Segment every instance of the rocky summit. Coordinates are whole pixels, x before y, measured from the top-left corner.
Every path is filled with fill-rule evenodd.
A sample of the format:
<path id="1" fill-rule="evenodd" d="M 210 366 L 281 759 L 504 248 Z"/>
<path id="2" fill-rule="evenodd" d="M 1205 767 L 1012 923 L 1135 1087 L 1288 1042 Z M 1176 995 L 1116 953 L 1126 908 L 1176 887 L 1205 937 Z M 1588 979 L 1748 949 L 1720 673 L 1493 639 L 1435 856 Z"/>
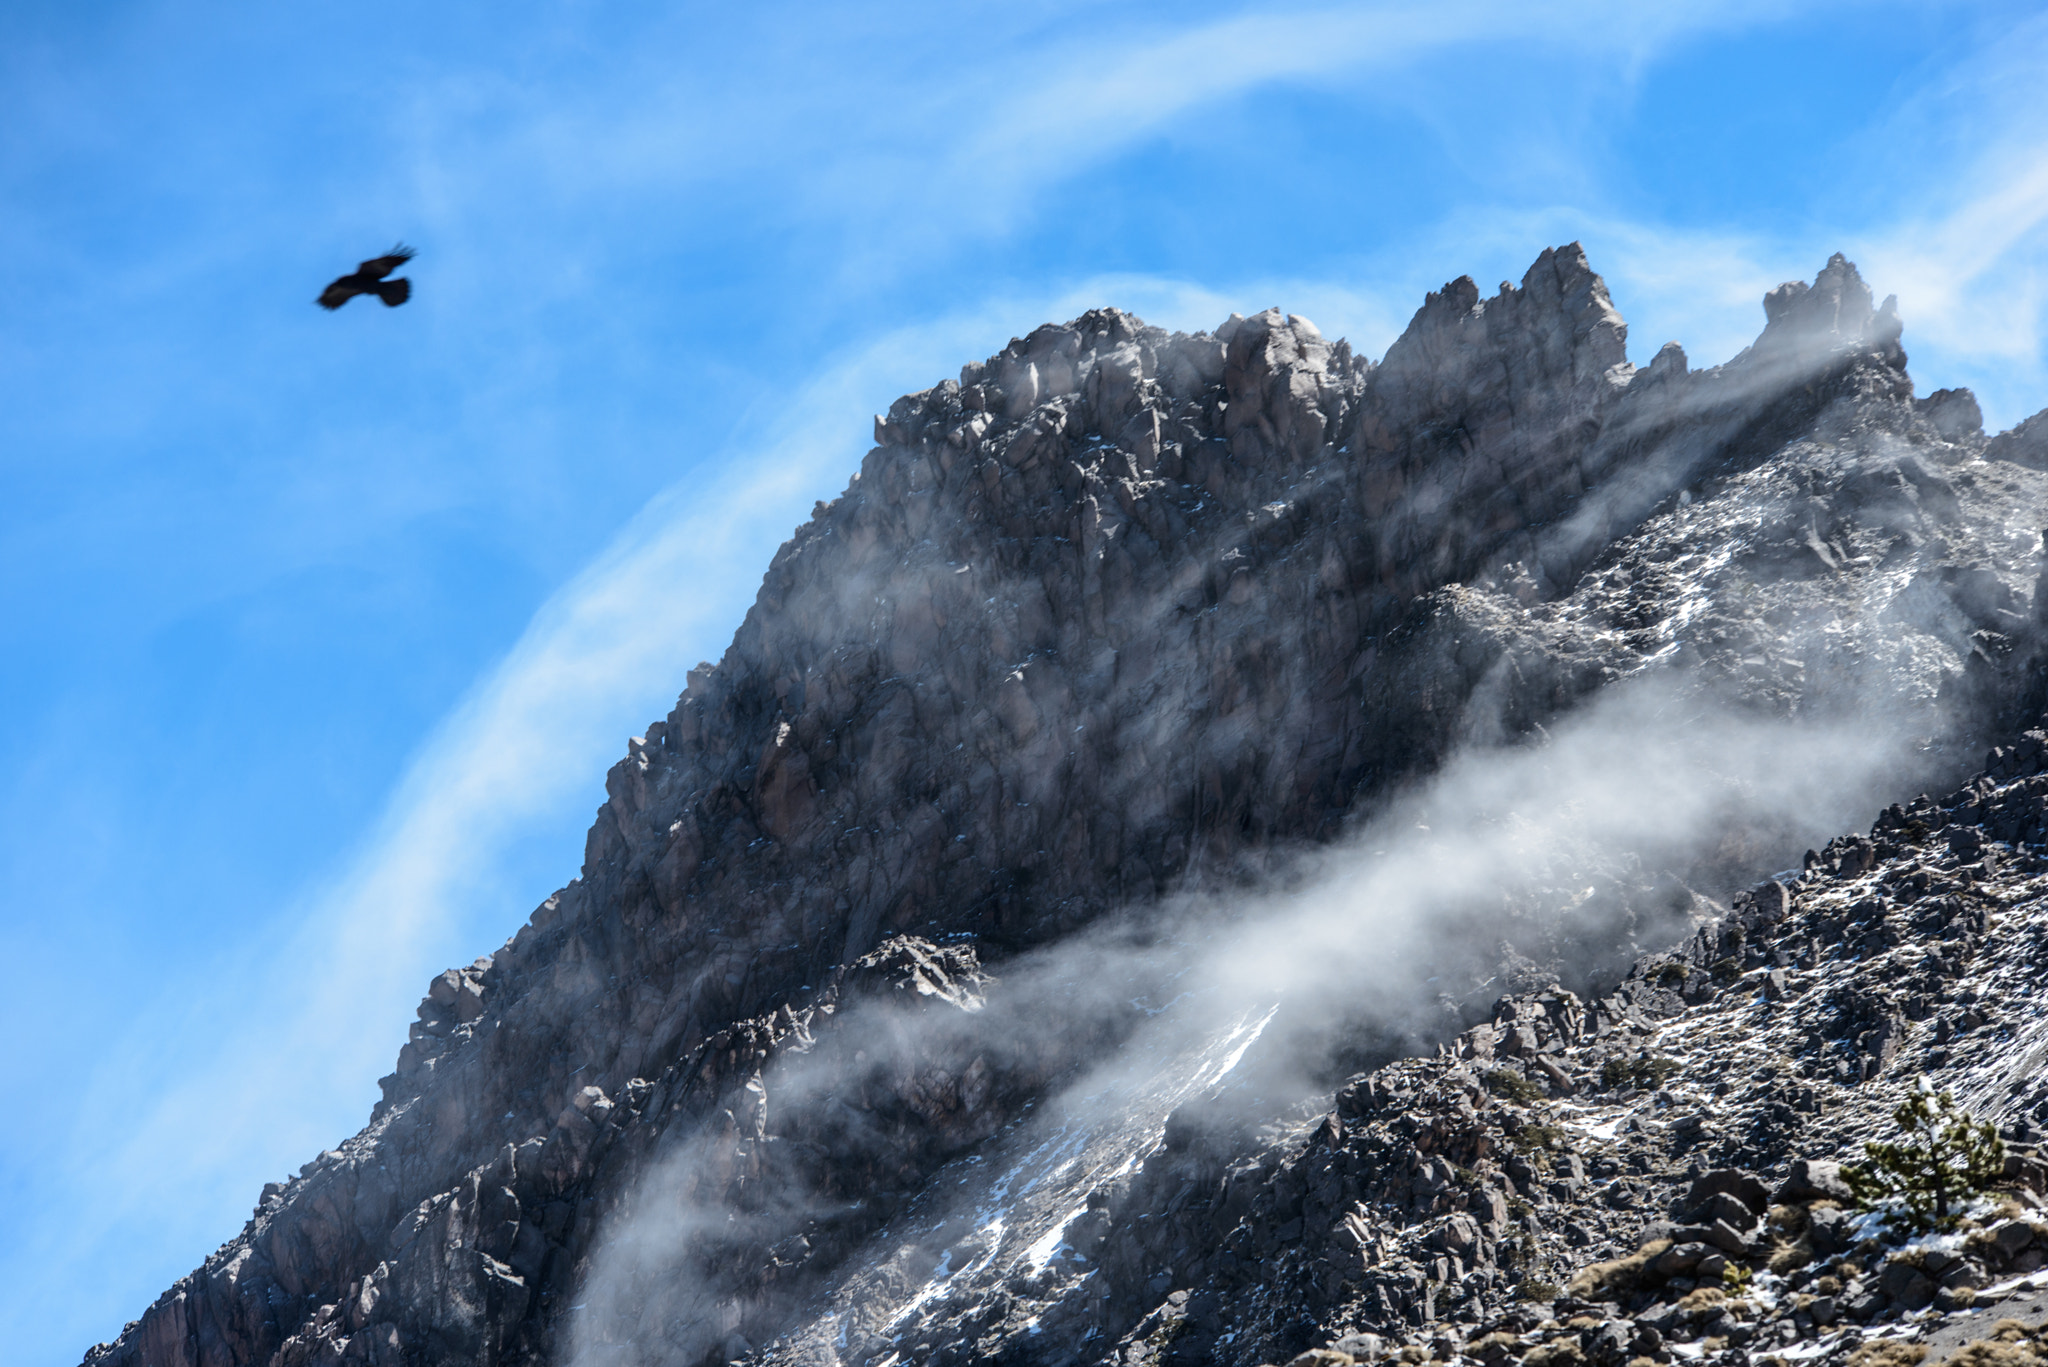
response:
<path id="1" fill-rule="evenodd" d="M 1178 335 L 1109 308 L 1043 328 L 880 415 L 861 472 L 780 549 L 732 646 L 611 769 L 581 871 L 496 951 L 436 976 L 366 1127 L 262 1191 L 247 1227 L 84 1361 L 94 1367 L 752 1364 L 1592 1364 L 2048 1360 L 2048 1074 L 2048 739 L 2047 412 L 1991 437 L 1968 390 L 1914 394 L 1897 314 L 1843 258 L 1766 296 L 1758 340 L 1726 364 L 1695 370 L 1675 343 L 1637 369 L 1609 291 L 1576 245 L 1544 251 L 1518 285 L 1446 284 L 1377 363 L 1277 309 Z M 1931 1233 L 1844 1176 L 1928 1083 L 2002 1133 L 2002 1166 Z"/>

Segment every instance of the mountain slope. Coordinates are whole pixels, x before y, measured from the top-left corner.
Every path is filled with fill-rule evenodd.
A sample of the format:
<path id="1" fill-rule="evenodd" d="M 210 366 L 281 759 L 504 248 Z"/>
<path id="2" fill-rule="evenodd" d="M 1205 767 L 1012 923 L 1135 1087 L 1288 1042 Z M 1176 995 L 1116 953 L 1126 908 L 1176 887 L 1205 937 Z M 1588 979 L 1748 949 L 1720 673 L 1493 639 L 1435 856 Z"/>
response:
<path id="1" fill-rule="evenodd" d="M 887 1262 L 875 1241 L 942 1165 L 1001 1140 L 1054 1085 L 1138 1037 L 1157 966 L 1119 959 L 1055 1021 L 1025 992 L 1034 953 L 1170 915 L 1190 885 L 1256 887 L 1304 850 L 1342 840 L 1469 746 L 1520 745 L 1610 685 L 1653 676 L 1736 709 L 1809 721 L 1881 715 L 1923 773 L 1938 774 L 2040 705 L 2033 589 L 2047 495 L 2024 427 L 1987 450 L 1966 392 L 1914 400 L 1896 321 L 1843 259 L 1767 297 L 1765 333 L 1729 364 L 1694 373 L 1674 346 L 1638 372 L 1606 289 L 1576 246 L 1543 252 L 1520 284 L 1483 301 L 1468 278 L 1434 293 L 1377 366 L 1277 310 L 1186 337 L 1107 309 L 1041 330 L 890 410 L 856 481 L 780 550 L 734 643 L 610 772 L 582 872 L 497 953 L 437 977 L 368 1127 L 265 1196 L 249 1226 L 89 1361 L 107 1364 L 719 1360 L 802 1329 L 821 1295 Z M 1739 822 L 1701 858 L 1615 878 L 1626 924 L 1558 905 L 1464 958 L 1463 993 L 1511 958 L 1590 987 L 1707 907 L 1688 890 L 1674 911 L 1672 872 L 1712 896 L 1745 887 L 1797 849 Z M 1323 1050 L 1362 1059 L 1454 1036 L 1464 1021 L 1390 995 Z M 1064 1352 L 1148 1313 L 1151 1271 L 1100 1306 Z M 879 1361 L 878 1345 L 823 1337 L 805 1351 Z M 1134 1126 L 1114 1167 L 1143 1155 L 1158 1130 Z M 615 1276 L 593 1277 L 615 1248 L 640 1249 Z M 1026 1332 L 998 1350 L 1031 1359 Z"/>

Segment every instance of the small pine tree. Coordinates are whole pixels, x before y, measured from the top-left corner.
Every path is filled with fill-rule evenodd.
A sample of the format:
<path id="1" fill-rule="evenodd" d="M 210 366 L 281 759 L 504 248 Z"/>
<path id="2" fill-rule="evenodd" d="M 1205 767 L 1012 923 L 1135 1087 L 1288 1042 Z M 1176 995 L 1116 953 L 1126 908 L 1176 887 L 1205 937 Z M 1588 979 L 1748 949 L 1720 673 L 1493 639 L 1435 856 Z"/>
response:
<path id="1" fill-rule="evenodd" d="M 1994 1124 L 1975 1120 L 1946 1090 L 1937 1094 L 1924 1078 L 1918 1088 L 1892 1114 L 1902 1136 L 1893 1143 L 1866 1143 L 1867 1161 L 1843 1166 L 1842 1175 L 1864 1207 L 1895 1198 L 1903 1201 L 1913 1221 L 1921 1228 L 1949 1225 L 1952 1221 L 1951 1201 L 1988 1189 L 2003 1177 L 2005 1150 Z"/>

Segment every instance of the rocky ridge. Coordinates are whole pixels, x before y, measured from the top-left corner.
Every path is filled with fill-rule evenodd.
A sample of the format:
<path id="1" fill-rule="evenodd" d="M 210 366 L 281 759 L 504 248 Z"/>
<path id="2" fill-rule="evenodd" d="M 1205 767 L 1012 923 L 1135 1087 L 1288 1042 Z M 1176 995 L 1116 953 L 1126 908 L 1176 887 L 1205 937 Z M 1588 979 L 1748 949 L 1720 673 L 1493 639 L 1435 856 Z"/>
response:
<path id="1" fill-rule="evenodd" d="M 1461 745 L 1518 743 L 1603 686 L 1658 671 L 1773 715 L 1881 708 L 1910 718 L 1928 767 L 2039 710 L 2035 537 L 2048 503 L 2030 424 L 1987 443 L 1966 391 L 1914 399 L 1895 316 L 1838 256 L 1815 279 L 1772 292 L 1758 343 L 1726 365 L 1695 372 L 1674 345 L 1636 371 L 1605 285 L 1569 246 L 1487 300 L 1465 279 L 1433 295 L 1378 365 L 1277 310 L 1186 337 L 1106 309 L 1039 331 L 882 415 L 862 473 L 779 552 L 734 645 L 612 769 L 582 871 L 499 952 L 436 978 L 369 1126 L 264 1195 L 248 1227 L 89 1361 L 108 1364 L 566 1361 L 573 1345 L 601 1360 L 725 1361 L 787 1336 L 938 1170 L 1021 1123 L 1048 1086 L 1135 1029 L 1137 1012 L 1082 1012 L 1067 1030 L 1028 1029 L 986 977 L 993 966 L 1152 906 L 1193 877 L 1254 880 L 1290 847 L 1337 839 Z M 677 1249 L 692 1292 L 652 1313 L 619 1292 L 601 1330 L 576 1327 L 593 1261 L 657 1172 L 719 1230 Z M 1613 886 L 1629 927 L 1580 957 L 1588 930 L 1560 911 L 1521 926 L 1512 957 L 1617 975 L 1662 930 L 1670 883 L 1651 872 Z M 1087 1344 L 1177 1319 L 1149 1255 L 1078 1331 Z M 1712 894 L 1770 867 L 1771 837 L 1751 831 L 1684 874 Z M 1371 1313 L 1393 1326 L 1434 1305 L 1424 1280 L 1378 1279 Z M 1050 1360 L 1044 1322 L 989 1347 L 1018 1361 Z M 1234 1144 L 1169 1130 L 1167 1152 L 1222 1163 Z M 1148 1160 L 1132 1188 L 1159 1197 L 1163 1231 L 1196 1201 L 1154 1188 Z M 1409 1049 L 1445 1033 L 1442 1016 L 1363 1050 Z M 1495 1258 L 1475 1285 L 1483 1298 L 1529 1276 Z M 1367 1228 L 1375 1261 L 1400 1243 Z"/>
<path id="2" fill-rule="evenodd" d="M 1807 853 L 1804 870 L 1755 889 L 1673 952 L 1643 958 L 1611 993 L 1589 1002 L 1564 989 L 1507 997 L 1432 1058 L 1392 1063 L 1339 1088 L 1333 1109 L 1262 1149 L 1240 1135 L 1164 1147 L 1109 1210 L 1147 1210 L 1160 1186 L 1196 1180 L 1205 1190 L 1163 1231 L 1192 1275 L 1107 1351 L 1073 1346 L 1070 1359 L 1128 1363 L 1296 1361 L 1307 1367 L 1398 1357 L 1407 1362 L 1524 1363 L 1916 1361 L 2003 1337 L 2014 1365 L 2034 1361 L 2033 1335 L 2048 1315 L 2048 1167 L 2035 1148 L 2048 1124 L 2048 1082 L 2038 1073 L 2048 1027 L 2038 1005 L 2048 950 L 2047 732 L 2035 730 L 1988 755 L 1986 769 L 1949 797 L 1886 808 L 1870 831 Z M 2008 1186 L 1948 1234 L 1918 1235 L 1858 1208 L 1837 1167 L 1890 1130 L 1889 1108 L 1923 1077 L 2004 1123 Z M 1149 1264 L 1117 1247 L 1111 1226 L 1085 1249 L 1112 1279 Z"/>

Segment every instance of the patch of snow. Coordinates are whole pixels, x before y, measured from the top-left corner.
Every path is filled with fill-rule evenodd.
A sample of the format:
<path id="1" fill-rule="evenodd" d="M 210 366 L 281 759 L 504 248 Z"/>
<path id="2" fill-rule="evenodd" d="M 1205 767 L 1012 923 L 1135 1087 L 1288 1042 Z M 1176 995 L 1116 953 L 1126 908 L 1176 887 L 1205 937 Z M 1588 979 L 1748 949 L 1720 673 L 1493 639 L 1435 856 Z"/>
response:
<path id="1" fill-rule="evenodd" d="M 1773 1349 L 1770 1355 L 1787 1362 L 1811 1361 L 1828 1355 L 1842 1344 L 1842 1334 L 1836 1333 L 1790 1346 Z M 1679 1346 L 1673 1345 L 1674 1350 Z"/>
<path id="2" fill-rule="evenodd" d="M 1276 1003 L 1256 1021 L 1248 1026 L 1241 1026 L 1223 1041 L 1221 1046 L 1230 1050 L 1213 1072 L 1196 1080 L 1191 1090 L 1203 1089 L 1213 1085 L 1231 1072 L 1249 1048 L 1260 1036 L 1279 1008 Z"/>
<path id="3" fill-rule="evenodd" d="M 1022 1261 L 1034 1275 L 1042 1271 L 1066 1242 L 1065 1233 L 1074 1220 L 1087 1209 L 1084 1203 L 1071 1211 L 1023 1252 Z"/>
<path id="4" fill-rule="evenodd" d="M 2018 1276 L 1986 1286 L 1976 1292 L 1978 1304 L 1997 1299 L 2002 1299 L 2015 1293 L 2036 1291 L 2048 1284 L 2048 1279 L 2038 1272 Z"/>
<path id="5" fill-rule="evenodd" d="M 1621 1129 L 1631 1117 L 1632 1112 L 1621 1108 L 1602 1121 L 1563 1119 L 1563 1126 L 1598 1141 L 1611 1142 L 1616 1139 Z M 1573 1106 L 1565 1109 L 1580 1116 L 1598 1115 L 1598 1110 Z"/>

